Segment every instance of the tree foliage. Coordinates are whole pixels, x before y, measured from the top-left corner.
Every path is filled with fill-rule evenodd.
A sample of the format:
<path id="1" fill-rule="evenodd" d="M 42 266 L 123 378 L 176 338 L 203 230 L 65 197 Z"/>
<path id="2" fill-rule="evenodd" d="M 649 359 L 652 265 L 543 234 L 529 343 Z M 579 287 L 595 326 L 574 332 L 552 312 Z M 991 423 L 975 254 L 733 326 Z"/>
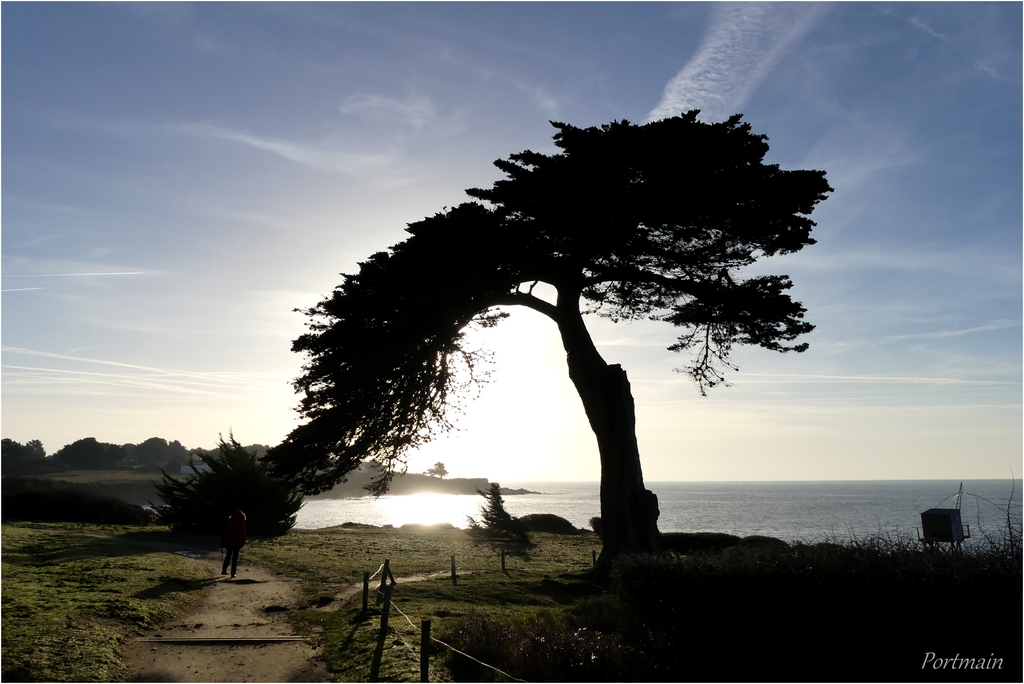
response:
<path id="1" fill-rule="evenodd" d="M 229 515 L 237 508 L 245 511 L 249 533 L 257 535 L 281 535 L 295 525 L 296 514 L 302 505 L 302 496 L 284 483 L 270 475 L 266 466 L 259 458 L 236 441 L 232 434 L 227 442 L 220 440 L 217 455 L 204 457 L 209 470 L 201 471 L 193 465 L 192 474 L 180 479 L 163 472 L 162 481 L 155 485 L 164 504 L 153 506 L 161 520 L 175 530 L 205 533 L 220 533 Z"/>
<path id="2" fill-rule="evenodd" d="M 55 459 L 69 468 L 76 469 L 110 469 L 115 467 L 117 463 L 125 457 L 125 451 L 122 446 L 110 443 L 99 442 L 94 437 L 88 437 L 74 442 L 63 447 L 54 454 Z"/>
<path id="3" fill-rule="evenodd" d="M 492 536 L 499 536 L 522 542 L 530 542 L 526 523 L 508 513 L 505 507 L 499 483 L 491 483 L 486 492 L 477 490 L 480 495 L 486 500 L 480 509 L 480 522 L 469 516 L 470 529 Z"/>
<path id="4" fill-rule="evenodd" d="M 152 437 L 138 444 L 128 444 L 124 445 L 125 450 L 130 458 L 134 458 L 136 463 L 145 464 L 187 463 L 190 457 L 189 451 L 177 440 L 170 442 L 160 437 Z"/>
<path id="5" fill-rule="evenodd" d="M 313 493 L 329 488 L 367 457 L 386 466 L 376 490 L 382 491 L 405 453 L 450 428 L 448 413 L 481 374 L 484 353 L 466 346 L 465 331 L 472 326 L 492 327 L 507 315 L 500 307 L 527 306 L 556 322 L 568 352 L 594 350 L 581 315 L 590 312 L 616 321 L 649 318 L 681 329 L 670 349 L 692 353 L 684 369 L 702 392 L 723 382 L 734 344 L 749 344 L 780 352 L 805 350 L 807 344 L 791 344 L 814 327 L 803 320 L 804 308 L 787 294 L 792 282 L 784 275 L 744 276 L 744 269 L 762 257 L 794 252 L 812 243 L 810 212 L 831 190 L 822 171 L 784 170 L 763 161 L 768 148 L 765 136 L 754 134 L 738 115 L 715 125 L 699 122 L 695 112 L 638 126 L 625 121 L 585 129 L 554 122 L 556 155 L 526 151 L 495 163 L 507 176 L 489 188 L 466 191 L 479 202 L 467 202 L 408 226 L 409 239 L 369 257 L 324 300 L 307 311 L 310 329 L 292 344 L 307 359 L 294 388 L 302 395 L 299 412 L 306 421 L 269 453 L 275 472 Z M 554 287 L 559 297 L 553 304 L 532 294 L 540 281 Z"/>
<path id="6" fill-rule="evenodd" d="M 438 477 L 442 479 L 448 475 L 448 471 L 443 462 L 437 461 L 430 469 L 426 470 L 424 474 L 435 477 Z"/>

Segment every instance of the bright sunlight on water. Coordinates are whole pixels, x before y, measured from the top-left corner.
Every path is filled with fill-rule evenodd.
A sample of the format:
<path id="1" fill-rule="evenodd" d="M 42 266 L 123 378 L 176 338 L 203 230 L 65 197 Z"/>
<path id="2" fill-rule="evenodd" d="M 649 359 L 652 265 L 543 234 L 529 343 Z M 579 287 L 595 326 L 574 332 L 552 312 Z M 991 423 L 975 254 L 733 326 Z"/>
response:
<path id="1" fill-rule="evenodd" d="M 353 498 L 341 500 L 307 500 L 300 514 L 300 527 L 326 527 L 339 525 L 351 521 L 378 526 L 389 525 L 396 527 L 411 523 L 427 524 L 450 523 L 458 527 L 467 527 L 466 516 L 478 517 L 481 499 L 477 496 L 422 493 L 413 495 L 370 497 Z"/>

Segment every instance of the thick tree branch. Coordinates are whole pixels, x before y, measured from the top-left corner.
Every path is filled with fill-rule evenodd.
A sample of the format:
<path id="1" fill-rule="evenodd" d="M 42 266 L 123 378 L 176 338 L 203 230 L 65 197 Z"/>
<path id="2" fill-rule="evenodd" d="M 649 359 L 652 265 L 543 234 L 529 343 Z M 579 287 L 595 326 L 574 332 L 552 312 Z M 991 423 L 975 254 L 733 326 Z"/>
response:
<path id="1" fill-rule="evenodd" d="M 560 316 L 556 307 L 548 302 L 531 294 L 522 292 L 516 292 L 503 295 L 494 296 L 483 301 L 487 308 L 498 306 L 524 306 L 532 309 L 548 317 L 557 323 L 559 322 Z"/>

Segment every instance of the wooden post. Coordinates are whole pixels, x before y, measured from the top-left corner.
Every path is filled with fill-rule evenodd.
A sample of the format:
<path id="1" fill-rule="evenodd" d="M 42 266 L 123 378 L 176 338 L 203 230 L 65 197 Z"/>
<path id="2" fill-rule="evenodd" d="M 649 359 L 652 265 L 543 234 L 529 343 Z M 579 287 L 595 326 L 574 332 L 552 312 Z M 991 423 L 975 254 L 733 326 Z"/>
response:
<path id="1" fill-rule="evenodd" d="M 381 592 L 385 590 L 388 576 L 390 572 L 390 560 L 385 558 L 381 576 L 381 582 L 378 591 Z M 380 605 L 382 599 L 381 598 L 380 593 L 378 593 L 376 600 L 377 605 Z"/>
<path id="2" fill-rule="evenodd" d="M 364 572 L 363 579 L 362 608 L 362 613 L 365 614 L 368 609 L 368 600 L 369 584 L 370 572 Z"/>
<path id="3" fill-rule="evenodd" d="M 393 585 L 388 584 L 384 588 L 384 593 L 380 627 L 380 634 L 382 639 L 386 636 L 389 618 Z"/>
<path id="4" fill-rule="evenodd" d="M 596 568 L 597 554 L 596 550 L 592 550 L 592 565 Z"/>
<path id="5" fill-rule="evenodd" d="M 431 620 L 425 619 L 421 621 L 421 642 L 420 646 L 421 650 L 420 659 L 420 682 L 429 682 L 429 660 L 430 642 Z"/>
<path id="6" fill-rule="evenodd" d="M 456 558 L 455 554 L 451 554 L 451 574 L 452 582 L 453 586 L 457 586 L 458 582 L 457 578 L 456 563 Z"/>
<path id="7" fill-rule="evenodd" d="M 501 568 L 503 572 L 506 571 L 506 556 L 505 551 L 503 548 L 501 551 Z"/>

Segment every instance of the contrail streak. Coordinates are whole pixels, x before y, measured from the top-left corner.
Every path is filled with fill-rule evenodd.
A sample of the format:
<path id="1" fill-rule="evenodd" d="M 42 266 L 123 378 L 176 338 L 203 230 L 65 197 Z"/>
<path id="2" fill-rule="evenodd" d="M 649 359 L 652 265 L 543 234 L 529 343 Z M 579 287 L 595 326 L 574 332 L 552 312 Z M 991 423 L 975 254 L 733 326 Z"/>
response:
<path id="1" fill-rule="evenodd" d="M 648 115 L 648 122 L 673 116 L 692 109 L 701 109 L 701 119 L 711 122 L 721 121 L 738 112 L 783 55 L 810 30 L 822 9 L 818 4 L 790 2 L 786 3 L 731 3 L 718 6 L 715 11 L 715 17 L 697 53 L 665 87 L 661 101 Z"/>

